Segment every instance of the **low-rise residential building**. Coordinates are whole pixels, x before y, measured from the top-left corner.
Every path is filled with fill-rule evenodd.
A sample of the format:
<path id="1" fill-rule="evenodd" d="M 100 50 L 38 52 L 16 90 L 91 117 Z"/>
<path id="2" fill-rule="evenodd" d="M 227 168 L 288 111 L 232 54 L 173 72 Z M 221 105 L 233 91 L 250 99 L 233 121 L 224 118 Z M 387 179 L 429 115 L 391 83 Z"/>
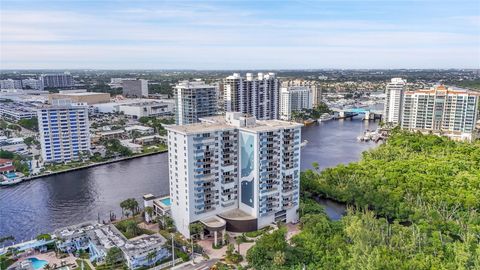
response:
<path id="1" fill-rule="evenodd" d="M 138 125 L 132 125 L 134 126 L 129 126 L 125 127 L 125 132 L 129 133 L 127 134 L 132 134 L 133 132 L 137 132 L 142 135 L 146 135 L 153 134 L 154 132 L 154 128 L 146 126 Z"/>
<path id="2" fill-rule="evenodd" d="M 96 132 L 94 136 L 92 138 L 92 142 L 96 142 L 95 143 L 101 140 L 121 139 L 125 139 L 127 136 L 127 135 L 124 129 L 117 129 L 115 130 L 110 130 L 100 131 Z"/>
<path id="3" fill-rule="evenodd" d="M 13 164 L 13 160 L 9 159 L 0 158 L 0 174 L 6 174 L 14 172 L 16 168 L 15 167 Z"/>
<path id="4" fill-rule="evenodd" d="M 159 234 L 145 235 L 141 235 L 134 238 L 128 239 L 113 225 L 105 225 L 93 222 L 88 222 L 56 230 L 53 235 L 56 240 L 57 247 L 61 252 L 72 253 L 81 250 L 88 252 L 90 261 L 95 262 L 103 262 L 109 249 L 113 247 L 118 247 L 122 252 L 124 258 L 129 269 L 134 269 L 151 266 L 162 260 L 168 258 L 171 254 L 166 246 L 166 239 Z"/>

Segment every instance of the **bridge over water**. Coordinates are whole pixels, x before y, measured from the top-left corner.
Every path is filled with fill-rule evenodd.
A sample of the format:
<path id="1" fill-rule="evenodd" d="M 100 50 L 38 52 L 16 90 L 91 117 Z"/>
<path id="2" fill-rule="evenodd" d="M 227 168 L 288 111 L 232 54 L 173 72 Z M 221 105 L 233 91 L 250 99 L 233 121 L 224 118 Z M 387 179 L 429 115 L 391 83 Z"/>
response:
<path id="1" fill-rule="evenodd" d="M 370 120 L 381 119 L 382 117 L 383 112 L 379 110 L 375 110 L 368 108 L 348 108 L 344 109 L 332 108 L 333 111 L 338 113 L 338 119 L 342 119 L 351 118 L 358 115 L 364 115 L 364 120 Z"/>

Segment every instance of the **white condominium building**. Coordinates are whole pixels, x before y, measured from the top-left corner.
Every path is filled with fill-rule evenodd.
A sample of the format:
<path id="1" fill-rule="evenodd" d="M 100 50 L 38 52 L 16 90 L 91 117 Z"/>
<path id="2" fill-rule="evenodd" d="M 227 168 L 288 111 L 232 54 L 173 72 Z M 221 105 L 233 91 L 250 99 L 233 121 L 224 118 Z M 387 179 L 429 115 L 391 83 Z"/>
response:
<path id="1" fill-rule="evenodd" d="M 386 89 L 386 98 L 384 106 L 384 122 L 389 123 L 395 125 L 400 125 L 401 121 L 401 117 L 402 105 L 404 93 L 406 89 L 406 80 L 399 78 L 393 78 L 390 83 L 387 84 Z"/>
<path id="2" fill-rule="evenodd" d="M 168 142 L 171 212 L 177 228 L 186 238 L 190 236 L 189 225 L 197 221 L 203 223 L 209 232 L 213 232 L 217 241 L 217 233 L 228 231 L 240 232 L 256 230 L 277 221 L 290 222 L 298 220 L 300 164 L 300 142 L 301 124 L 276 120 L 257 121 L 255 117 L 236 112 L 227 112 L 225 116 L 218 116 L 201 119 L 199 123 L 187 125 L 167 127 L 168 133 Z"/>
<path id="3" fill-rule="evenodd" d="M 80 103 L 80 104 L 71 103 L 67 100 L 55 100 L 53 106 L 42 108 L 38 110 L 38 119 L 42 157 L 45 162 L 66 162 L 77 159 L 82 155 L 88 155 L 90 152 L 90 140 L 88 114 L 88 105 Z"/>
<path id="4" fill-rule="evenodd" d="M 431 88 L 405 92 L 403 104 L 402 118 L 401 127 L 404 129 L 425 132 L 432 132 L 460 140 L 472 140 L 472 132 L 474 131 L 478 115 L 478 106 L 480 93 L 461 89 L 452 89 L 441 85 Z"/>
<path id="5" fill-rule="evenodd" d="M 250 114 L 261 120 L 278 119 L 279 115 L 279 95 L 280 83 L 274 73 L 262 74 L 264 73 L 258 73 L 257 77 L 254 77 L 252 73 L 247 73 L 245 78 L 241 77 L 237 72 L 223 80 L 224 93 L 225 111 L 230 112 L 232 111 Z"/>
<path id="6" fill-rule="evenodd" d="M 217 99 L 216 94 L 217 90 L 215 86 L 206 84 L 200 80 L 194 81 L 182 81 L 177 84 L 174 89 L 175 99 L 175 104 L 176 124 L 181 125 L 195 123 L 199 121 L 198 119 L 204 117 L 212 116 L 217 114 Z"/>
<path id="7" fill-rule="evenodd" d="M 281 89 L 280 108 L 280 119 L 285 120 L 291 120 L 292 116 L 292 112 L 305 110 L 306 109 L 312 109 L 312 94 L 309 88 L 304 86 L 292 86 L 294 87 L 283 88 Z"/>
<path id="8" fill-rule="evenodd" d="M 285 88 L 299 86 L 307 87 L 310 91 L 311 92 L 312 106 L 314 107 L 318 105 L 322 102 L 322 91 L 320 86 L 317 81 L 312 80 L 308 80 L 294 79 L 296 80 L 292 80 L 282 81 L 282 87 L 287 87 Z"/>

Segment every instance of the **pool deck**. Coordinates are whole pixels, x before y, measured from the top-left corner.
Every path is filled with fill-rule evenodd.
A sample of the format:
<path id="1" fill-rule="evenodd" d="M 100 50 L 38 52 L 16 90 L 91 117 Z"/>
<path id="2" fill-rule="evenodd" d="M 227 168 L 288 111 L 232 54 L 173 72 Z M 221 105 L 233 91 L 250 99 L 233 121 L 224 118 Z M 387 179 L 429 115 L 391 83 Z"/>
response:
<path id="1" fill-rule="evenodd" d="M 62 264 L 62 260 L 66 265 L 72 265 L 72 264 L 76 265 L 76 260 L 77 258 L 71 255 L 67 257 L 63 258 L 57 258 L 55 254 L 55 252 L 49 252 L 45 253 L 30 253 L 30 255 L 22 257 L 24 258 L 18 261 L 24 261 L 34 257 L 40 260 L 44 260 L 47 261 L 50 266 L 57 265 L 59 268 Z"/>

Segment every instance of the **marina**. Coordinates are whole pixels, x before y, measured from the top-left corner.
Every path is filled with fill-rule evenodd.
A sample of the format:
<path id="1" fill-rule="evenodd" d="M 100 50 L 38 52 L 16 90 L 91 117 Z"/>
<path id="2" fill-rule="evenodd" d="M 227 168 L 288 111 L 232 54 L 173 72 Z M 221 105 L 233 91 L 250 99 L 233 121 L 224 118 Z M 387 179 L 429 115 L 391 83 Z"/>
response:
<path id="1" fill-rule="evenodd" d="M 41 233 L 50 232 L 60 228 L 90 220 L 108 220 L 112 212 L 118 217 L 122 215 L 119 203 L 127 198 L 135 198 L 140 202 L 144 194 L 149 193 L 164 195 L 169 193 L 168 180 L 168 154 L 157 154 L 59 174 L 39 178 L 34 181 L 28 181 L 18 185 L 0 189 L 0 236 L 7 236 L 11 235 L 15 237 L 15 242 L 31 239 Z M 362 152 L 376 146 L 374 142 L 359 143 L 356 138 L 368 129 L 376 129 L 378 123 L 365 121 L 357 117 L 352 120 L 343 120 L 323 122 L 302 129 L 302 141 L 309 141 L 302 150 L 301 170 L 312 169 L 312 162 L 318 162 L 320 169 L 356 161 L 360 158 Z M 327 212 L 335 210 L 328 208 Z"/>

